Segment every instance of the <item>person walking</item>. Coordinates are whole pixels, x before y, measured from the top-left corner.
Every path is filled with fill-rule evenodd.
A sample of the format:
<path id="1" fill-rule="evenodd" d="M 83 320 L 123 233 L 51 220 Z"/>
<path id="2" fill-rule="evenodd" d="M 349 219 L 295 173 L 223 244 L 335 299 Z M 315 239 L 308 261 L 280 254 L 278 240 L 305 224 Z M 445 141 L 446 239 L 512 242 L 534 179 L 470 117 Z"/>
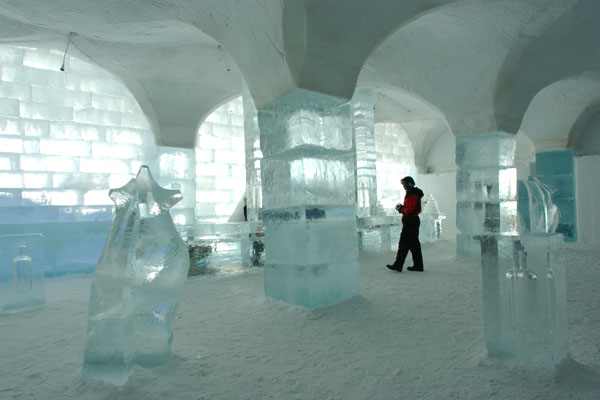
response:
<path id="1" fill-rule="evenodd" d="M 386 264 L 387 268 L 398 272 L 402 272 L 405 259 L 410 250 L 413 260 L 413 266 L 406 268 L 410 271 L 424 271 L 421 248 L 418 236 L 419 232 L 420 220 L 419 215 L 421 211 L 421 199 L 424 195 L 423 191 L 416 186 L 413 177 L 407 176 L 400 181 L 406 193 L 403 204 L 398 204 L 395 209 L 403 215 L 402 220 L 402 229 L 396 259 L 393 264 Z"/>

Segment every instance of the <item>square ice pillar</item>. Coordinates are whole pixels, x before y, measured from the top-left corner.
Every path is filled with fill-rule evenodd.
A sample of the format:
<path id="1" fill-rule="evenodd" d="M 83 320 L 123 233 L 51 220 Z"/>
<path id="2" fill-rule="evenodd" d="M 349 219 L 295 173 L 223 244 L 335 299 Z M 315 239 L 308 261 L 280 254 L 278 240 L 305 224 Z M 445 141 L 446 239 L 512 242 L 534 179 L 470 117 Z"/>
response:
<path id="1" fill-rule="evenodd" d="M 356 158 L 357 213 L 359 217 L 365 217 L 377 215 L 377 184 L 376 161 L 376 154 L 374 130 L 373 90 L 369 88 L 357 88 L 351 101 L 352 109 L 352 125 L 355 144 Z"/>
<path id="2" fill-rule="evenodd" d="M 265 242 L 266 261 L 264 270 L 266 295 L 311 309 L 336 303 L 359 293 L 359 277 L 356 220 L 355 165 L 350 106 L 345 100 L 304 90 L 297 90 L 258 110 L 258 118 L 262 155 L 261 172 L 263 209 L 262 218 L 266 231 Z"/>
<path id="3" fill-rule="evenodd" d="M 563 241 L 561 234 L 527 234 L 522 236 L 504 235 L 484 235 L 477 237 L 481 242 L 484 309 L 484 328 L 486 345 L 490 357 L 515 364 L 536 364 L 551 368 L 568 355 L 565 267 L 560 255 Z"/>
<path id="4" fill-rule="evenodd" d="M 42 307 L 45 302 L 43 279 L 44 275 L 43 250 L 43 234 L 19 234 L 17 235 L 0 235 L 0 313 L 12 313 Z"/>
<path id="5" fill-rule="evenodd" d="M 516 144 L 514 135 L 502 132 L 458 136 L 456 142 L 456 162 L 458 167 L 456 180 L 457 196 L 457 227 L 460 232 L 457 238 L 457 250 L 459 254 L 475 255 L 479 253 L 479 249 L 472 237 L 476 235 L 501 233 L 516 234 L 518 226 L 517 201 L 517 172 L 514 166 L 514 157 Z"/>

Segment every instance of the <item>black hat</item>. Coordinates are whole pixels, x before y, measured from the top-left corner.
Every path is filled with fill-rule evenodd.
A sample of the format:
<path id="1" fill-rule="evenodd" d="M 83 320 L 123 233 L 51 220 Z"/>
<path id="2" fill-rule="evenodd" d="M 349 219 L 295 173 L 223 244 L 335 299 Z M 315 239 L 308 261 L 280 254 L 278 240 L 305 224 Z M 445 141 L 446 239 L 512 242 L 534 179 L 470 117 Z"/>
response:
<path id="1" fill-rule="evenodd" d="M 415 186 L 415 182 L 413 178 L 411 176 L 407 176 L 401 179 L 401 183 L 403 183 L 411 186 Z"/>

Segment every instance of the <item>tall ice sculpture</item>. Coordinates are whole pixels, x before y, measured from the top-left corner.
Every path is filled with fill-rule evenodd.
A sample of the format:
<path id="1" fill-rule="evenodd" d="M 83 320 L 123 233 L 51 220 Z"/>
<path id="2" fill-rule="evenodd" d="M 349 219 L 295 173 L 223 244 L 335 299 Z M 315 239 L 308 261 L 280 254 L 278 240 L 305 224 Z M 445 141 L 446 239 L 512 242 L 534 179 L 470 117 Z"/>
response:
<path id="1" fill-rule="evenodd" d="M 135 365 L 148 368 L 168 363 L 172 339 L 171 328 L 189 268 L 189 257 L 187 247 L 176 231 L 168 209 L 182 199 L 180 191 L 163 189 L 154 181 L 147 166 L 142 166 L 137 175 L 121 188 L 110 190 L 109 195 L 116 205 L 116 214 L 105 247 L 94 272 L 89 305 L 89 316 L 83 366 L 84 375 L 116 384 L 124 384 Z"/>
<path id="2" fill-rule="evenodd" d="M 271 297 L 311 309 L 336 303 L 359 293 L 359 273 L 356 217 L 355 158 L 352 136 L 351 107 L 347 100 L 299 89 L 258 110 L 258 119 L 263 160 L 261 165 L 263 201 L 262 221 L 266 231 L 264 276 L 265 294 Z"/>
<path id="3" fill-rule="evenodd" d="M 568 356 L 566 285 L 566 271 L 561 255 L 564 235 L 554 233 L 559 221 L 559 212 L 553 203 L 550 189 L 533 178 L 519 185 L 519 208 L 530 231 L 519 235 L 501 234 L 480 236 L 483 276 L 485 341 L 490 357 L 518 364 L 535 364 L 552 367 Z"/>

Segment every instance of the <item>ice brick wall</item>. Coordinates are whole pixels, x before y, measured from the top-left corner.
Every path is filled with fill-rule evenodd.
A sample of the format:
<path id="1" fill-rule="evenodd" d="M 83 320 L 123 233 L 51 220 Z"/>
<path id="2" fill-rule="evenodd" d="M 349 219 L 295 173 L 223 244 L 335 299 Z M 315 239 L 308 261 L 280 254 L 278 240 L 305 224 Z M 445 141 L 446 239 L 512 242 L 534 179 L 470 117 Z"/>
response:
<path id="1" fill-rule="evenodd" d="M 394 208 L 395 204 L 403 200 L 404 192 L 400 180 L 406 175 L 416 176 L 416 171 L 414 157 L 414 150 L 410 141 L 406 133 L 399 123 L 376 123 L 375 128 L 376 164 L 377 176 L 377 196 L 379 204 L 385 213 L 393 215 L 395 213 Z"/>
<path id="2" fill-rule="evenodd" d="M 245 192 L 246 182 L 243 100 L 241 96 L 218 108 L 205 119 L 199 130 L 196 148 L 196 219 L 213 222 L 226 222 Z"/>
<path id="3" fill-rule="evenodd" d="M 113 205 L 106 193 L 109 188 L 122 185 L 130 179 L 144 161 L 155 157 L 156 148 L 146 120 L 137 103 L 122 83 L 98 67 L 71 57 L 67 57 L 65 72 L 59 70 L 62 63 L 62 53 L 35 49 L 3 46 L 0 53 L 0 206 L 21 206 L 44 205 L 93 208 Z"/>
<path id="4" fill-rule="evenodd" d="M 186 199 L 173 210 L 175 220 L 178 214 L 189 215 L 188 209 L 194 210 L 194 178 L 189 179 L 194 153 L 168 148 L 157 148 L 146 118 L 127 88 L 116 78 L 97 66 L 72 57 L 65 58 L 65 72 L 61 71 L 63 52 L 2 45 L 0 49 L 0 234 L 44 233 L 45 275 L 91 271 L 99 258 L 113 216 L 113 204 L 108 195 L 108 189 L 121 186 L 134 176 L 142 164 L 150 164 L 154 175 L 166 186 L 179 185 Z"/>

